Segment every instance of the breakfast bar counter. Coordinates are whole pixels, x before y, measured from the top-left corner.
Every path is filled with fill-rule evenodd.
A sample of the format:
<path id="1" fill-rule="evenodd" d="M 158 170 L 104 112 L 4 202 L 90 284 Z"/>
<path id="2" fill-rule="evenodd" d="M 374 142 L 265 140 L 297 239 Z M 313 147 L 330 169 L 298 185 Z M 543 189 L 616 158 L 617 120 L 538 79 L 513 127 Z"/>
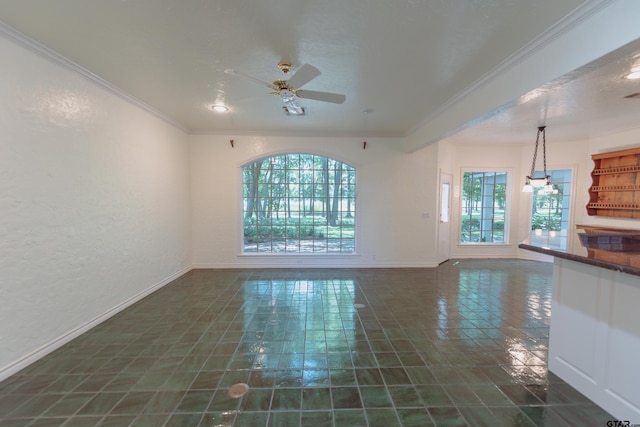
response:
<path id="1" fill-rule="evenodd" d="M 582 253 L 547 248 L 533 245 L 526 241 L 519 245 L 520 248 L 553 256 L 554 262 L 548 366 L 550 370 L 618 419 L 640 424 L 640 246 L 640 231 L 628 230 L 615 230 L 591 227 L 578 234 L 583 246 Z"/>

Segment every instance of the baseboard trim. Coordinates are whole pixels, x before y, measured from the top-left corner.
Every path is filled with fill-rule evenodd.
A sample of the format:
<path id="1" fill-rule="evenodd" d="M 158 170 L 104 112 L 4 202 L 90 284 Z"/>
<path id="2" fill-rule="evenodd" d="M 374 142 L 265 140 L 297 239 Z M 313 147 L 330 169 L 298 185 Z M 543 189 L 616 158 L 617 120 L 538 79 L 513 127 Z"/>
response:
<path id="1" fill-rule="evenodd" d="M 268 263 L 255 262 L 241 263 L 225 263 L 221 264 L 199 263 L 193 265 L 193 269 L 278 269 L 282 268 L 291 269 L 329 269 L 333 268 L 344 269 L 367 268 L 375 269 L 376 268 L 437 268 L 438 262 L 410 263 L 400 263 L 394 262 L 386 263 L 382 262 L 368 263 L 339 264 L 334 262 L 303 262 L 299 263 L 293 262 L 278 262 L 272 261 Z"/>
<path id="2" fill-rule="evenodd" d="M 54 339 L 6 366 L 0 368 L 0 381 L 6 379 L 64 345 L 103 322 L 149 295 L 181 276 L 192 270 L 194 266 L 188 266 L 133 296 L 121 303 L 81 325 Z"/>

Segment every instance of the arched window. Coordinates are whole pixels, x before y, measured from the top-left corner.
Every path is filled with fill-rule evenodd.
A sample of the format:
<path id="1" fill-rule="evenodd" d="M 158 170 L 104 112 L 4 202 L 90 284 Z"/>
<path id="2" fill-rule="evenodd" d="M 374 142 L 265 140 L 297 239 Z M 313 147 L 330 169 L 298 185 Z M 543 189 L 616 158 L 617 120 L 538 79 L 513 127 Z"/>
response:
<path id="1" fill-rule="evenodd" d="M 341 161 L 317 155 L 297 153 L 278 155 L 258 160 L 243 167 L 243 253 L 351 253 L 355 251 L 355 169 Z"/>

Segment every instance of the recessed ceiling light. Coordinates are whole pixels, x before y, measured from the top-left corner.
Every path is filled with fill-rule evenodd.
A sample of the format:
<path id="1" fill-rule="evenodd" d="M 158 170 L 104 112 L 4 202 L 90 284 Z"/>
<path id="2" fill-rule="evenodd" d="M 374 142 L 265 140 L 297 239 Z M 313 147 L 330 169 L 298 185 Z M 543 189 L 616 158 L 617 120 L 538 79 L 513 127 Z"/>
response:
<path id="1" fill-rule="evenodd" d="M 225 113 L 229 111 L 229 108 L 226 106 L 222 104 L 214 104 L 210 106 L 210 108 L 211 110 L 218 113 Z"/>
<path id="2" fill-rule="evenodd" d="M 640 70 L 635 70 L 633 71 L 627 75 L 626 76 L 627 79 L 640 79 Z"/>

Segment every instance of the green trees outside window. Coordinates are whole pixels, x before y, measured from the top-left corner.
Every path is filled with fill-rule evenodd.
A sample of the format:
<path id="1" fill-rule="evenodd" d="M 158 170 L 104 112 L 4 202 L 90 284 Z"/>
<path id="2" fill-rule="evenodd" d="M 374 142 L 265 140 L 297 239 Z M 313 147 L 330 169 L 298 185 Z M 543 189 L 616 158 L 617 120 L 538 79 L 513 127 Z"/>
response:
<path id="1" fill-rule="evenodd" d="M 271 156 L 243 166 L 243 229 L 244 237 L 243 252 L 248 253 L 346 253 L 355 252 L 355 169 L 347 164 L 331 158 L 309 154 L 296 153 Z"/>
<path id="2" fill-rule="evenodd" d="M 547 192 L 542 189 L 533 192 L 532 196 L 531 215 L 530 242 L 539 246 L 548 247 L 555 249 L 566 249 L 567 244 L 570 212 L 569 214 L 572 173 L 570 169 L 548 170 L 549 177 L 553 185 L 553 192 Z"/>
<path id="3" fill-rule="evenodd" d="M 505 216 L 507 201 L 507 172 L 464 172 L 461 207 L 461 243 L 502 243 L 506 242 Z"/>

